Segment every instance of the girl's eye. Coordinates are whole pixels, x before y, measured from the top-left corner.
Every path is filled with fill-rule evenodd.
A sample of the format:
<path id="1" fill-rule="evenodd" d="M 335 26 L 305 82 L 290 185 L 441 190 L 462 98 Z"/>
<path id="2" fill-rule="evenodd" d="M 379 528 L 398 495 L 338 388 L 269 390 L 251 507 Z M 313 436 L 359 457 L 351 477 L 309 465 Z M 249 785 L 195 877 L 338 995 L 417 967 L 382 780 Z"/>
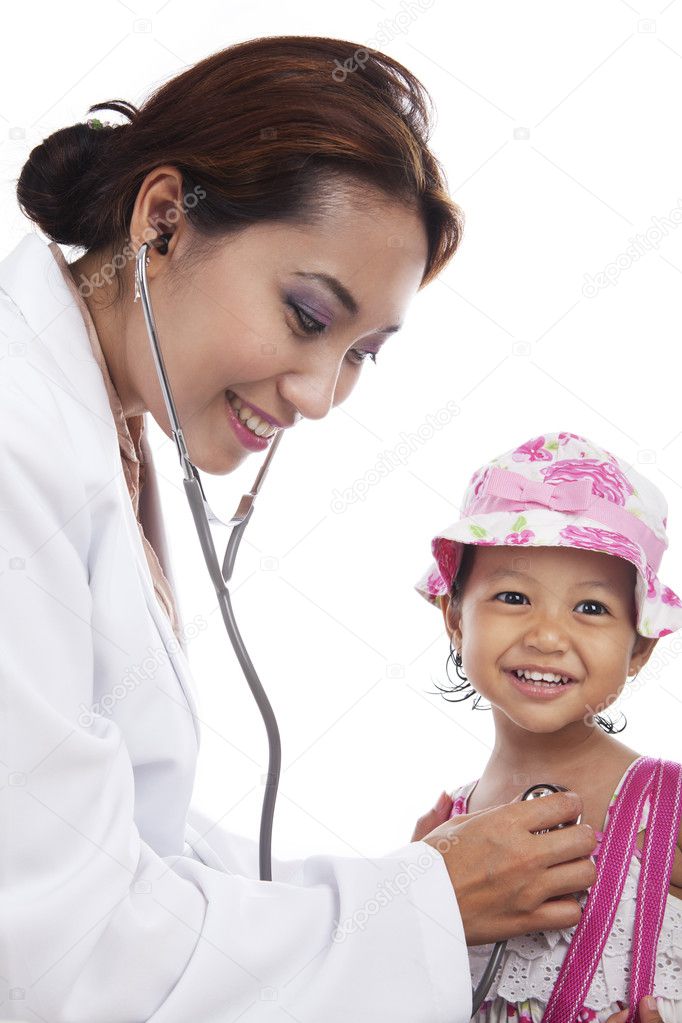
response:
<path id="1" fill-rule="evenodd" d="M 579 602 L 582 604 L 587 604 L 599 607 L 603 609 L 605 613 L 608 613 L 607 607 L 600 602 L 592 600 L 587 600 Z M 596 616 L 601 616 L 601 614 L 600 614 Z"/>
<path id="2" fill-rule="evenodd" d="M 605 613 L 608 613 L 608 608 L 600 602 L 592 600 L 585 600 L 580 602 L 579 606 L 582 604 L 594 605 L 603 609 Z M 495 600 L 499 597 L 509 594 L 525 598 L 525 595 L 517 591 L 502 591 L 495 595 Z M 596 615 L 588 615 L 591 616 L 602 616 L 601 613 Z M 512 604 L 511 606 L 520 606 L 518 605 Z M 504 601 L 502 603 L 508 603 L 510 602 Z"/>
<path id="3" fill-rule="evenodd" d="M 523 597 L 524 595 L 516 591 L 502 591 L 496 595 L 494 599 L 497 600 L 498 597 L 503 595 L 512 594 L 516 596 L 520 596 Z M 505 600 L 503 603 L 507 603 Z"/>
<path id="4" fill-rule="evenodd" d="M 307 334 L 320 336 L 325 330 L 327 326 L 319 322 L 307 313 L 295 303 L 289 302 L 288 304 L 294 311 L 301 327 Z M 351 349 L 348 354 L 352 357 L 350 361 L 357 365 L 361 364 L 369 358 L 376 364 L 377 353 L 375 351 Z"/>

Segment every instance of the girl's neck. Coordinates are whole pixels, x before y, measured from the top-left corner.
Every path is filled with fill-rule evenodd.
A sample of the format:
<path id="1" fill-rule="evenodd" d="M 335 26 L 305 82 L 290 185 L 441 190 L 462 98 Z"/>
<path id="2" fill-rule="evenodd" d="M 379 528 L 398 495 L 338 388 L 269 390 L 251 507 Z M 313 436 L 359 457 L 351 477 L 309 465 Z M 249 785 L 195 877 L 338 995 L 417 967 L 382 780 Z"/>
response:
<path id="1" fill-rule="evenodd" d="M 534 784 L 544 781 L 562 785 L 582 792 L 595 771 L 599 772 L 606 760 L 628 758 L 634 752 L 601 731 L 598 726 L 588 726 L 583 721 L 575 722 L 558 732 L 538 733 L 520 728 L 505 715 L 493 708 L 496 731 L 495 745 L 481 779 L 486 781 L 495 791 L 510 787 L 514 789 L 514 794 Z"/>

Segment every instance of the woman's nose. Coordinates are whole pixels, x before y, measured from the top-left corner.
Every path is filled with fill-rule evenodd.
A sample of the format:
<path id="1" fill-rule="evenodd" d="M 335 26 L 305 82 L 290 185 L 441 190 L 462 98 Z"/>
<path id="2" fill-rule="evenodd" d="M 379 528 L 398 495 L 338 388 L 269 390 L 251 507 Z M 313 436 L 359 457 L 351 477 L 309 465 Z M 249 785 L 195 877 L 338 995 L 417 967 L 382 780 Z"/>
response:
<path id="1" fill-rule="evenodd" d="M 286 375 L 280 380 L 279 389 L 284 399 L 289 402 L 307 419 L 322 419 L 329 413 L 332 407 L 347 396 L 346 391 L 341 397 L 338 393 L 339 377 L 343 360 L 337 357 L 324 359 L 317 359 L 313 365 L 302 372 L 294 372 Z M 351 388 L 346 388 L 348 394 Z"/>

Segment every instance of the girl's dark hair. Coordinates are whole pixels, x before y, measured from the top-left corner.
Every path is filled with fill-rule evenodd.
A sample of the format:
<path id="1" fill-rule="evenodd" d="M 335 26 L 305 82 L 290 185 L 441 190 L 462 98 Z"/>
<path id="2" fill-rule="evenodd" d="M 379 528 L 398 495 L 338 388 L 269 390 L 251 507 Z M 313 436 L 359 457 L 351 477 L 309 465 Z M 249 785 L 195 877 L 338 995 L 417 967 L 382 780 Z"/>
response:
<path id="1" fill-rule="evenodd" d="M 428 258 L 420 288 L 436 277 L 456 252 L 463 229 L 463 211 L 448 195 L 444 172 L 428 146 L 432 98 L 418 79 L 392 57 L 345 40 L 312 36 L 266 36 L 242 42 L 216 52 L 165 83 L 152 93 L 139 109 L 122 99 L 94 104 L 88 111 L 115 110 L 130 122 L 96 128 L 81 122 L 56 131 L 31 151 L 17 181 L 17 199 L 22 210 L 54 242 L 120 254 L 126 244 L 133 208 L 142 180 L 157 166 L 170 163 L 183 174 L 183 198 L 198 191 L 205 196 L 183 211 L 203 242 L 263 221 L 315 222 L 330 207 L 348 175 L 361 186 L 372 185 L 421 214 L 428 238 Z"/>
<path id="2" fill-rule="evenodd" d="M 490 709 L 490 707 L 479 708 L 481 697 L 471 685 L 463 671 L 461 654 L 455 650 L 450 636 L 450 651 L 446 661 L 446 674 L 451 685 L 444 688 L 436 684 L 439 691 L 448 702 L 461 702 L 473 697 L 472 709 Z M 460 614 L 464 590 L 473 567 L 475 551 L 475 544 L 463 544 L 461 562 L 450 592 L 450 602 L 453 610 Z M 622 727 L 616 728 L 611 718 L 607 715 L 595 715 L 594 720 L 608 734 L 618 734 L 626 729 L 627 721 L 625 715 L 620 712 L 623 719 Z M 459 681 L 455 683 L 450 675 L 449 666 L 451 661 L 454 665 Z"/>

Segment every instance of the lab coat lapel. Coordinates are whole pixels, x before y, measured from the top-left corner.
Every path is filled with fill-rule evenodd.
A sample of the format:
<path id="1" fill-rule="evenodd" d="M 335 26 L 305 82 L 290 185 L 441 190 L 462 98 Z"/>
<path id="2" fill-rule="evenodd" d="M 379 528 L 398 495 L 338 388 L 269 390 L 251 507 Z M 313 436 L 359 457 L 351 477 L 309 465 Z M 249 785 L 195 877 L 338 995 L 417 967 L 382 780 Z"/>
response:
<path id="1" fill-rule="evenodd" d="M 48 245 L 34 233 L 28 233 L 0 264 L 0 286 L 11 298 L 35 335 L 35 343 L 47 346 L 54 361 L 55 369 L 54 385 L 67 390 L 74 399 L 92 415 L 93 431 L 100 442 L 96 452 L 107 464 L 95 467 L 99 476 L 106 472 L 108 480 L 115 478 L 123 517 L 148 610 L 159 632 L 173 669 L 190 710 L 198 746 L 200 738 L 194 682 L 186 656 L 156 595 L 135 516 L 122 469 L 117 433 L 101 371 L 94 357 L 83 319 Z"/>

